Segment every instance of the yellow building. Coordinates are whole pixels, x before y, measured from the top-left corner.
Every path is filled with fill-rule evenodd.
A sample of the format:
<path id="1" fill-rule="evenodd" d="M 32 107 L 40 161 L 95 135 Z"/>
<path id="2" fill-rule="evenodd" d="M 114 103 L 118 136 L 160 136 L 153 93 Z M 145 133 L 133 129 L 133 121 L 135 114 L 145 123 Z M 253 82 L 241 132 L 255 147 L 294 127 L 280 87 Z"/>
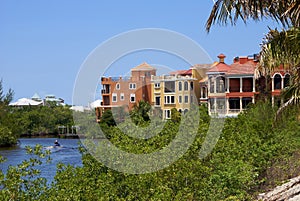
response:
<path id="1" fill-rule="evenodd" d="M 151 82 L 152 106 L 156 109 L 161 109 L 163 113 L 163 119 L 171 119 L 171 109 L 176 107 L 177 111 L 185 113 L 190 109 L 192 104 L 199 104 L 200 100 L 201 89 L 199 85 L 199 81 L 205 78 L 207 69 L 211 66 L 210 64 L 198 65 L 200 64 L 192 66 L 189 70 L 181 70 L 172 72 L 168 75 L 155 76 L 151 76 Z"/>

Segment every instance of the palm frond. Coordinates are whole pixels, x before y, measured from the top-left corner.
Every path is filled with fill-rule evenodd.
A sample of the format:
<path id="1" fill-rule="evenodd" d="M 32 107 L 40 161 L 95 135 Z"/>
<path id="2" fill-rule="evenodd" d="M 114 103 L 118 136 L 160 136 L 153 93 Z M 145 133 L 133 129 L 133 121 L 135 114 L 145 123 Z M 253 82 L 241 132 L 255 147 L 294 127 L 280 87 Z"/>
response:
<path id="1" fill-rule="evenodd" d="M 273 30 L 270 29 L 269 33 L 266 35 L 264 40 L 261 46 L 260 59 L 260 65 L 257 67 L 261 70 L 271 72 L 281 64 L 282 64 L 286 70 L 294 71 L 299 66 L 300 62 L 300 28 L 291 28 L 287 30 L 278 31 L 277 29 Z"/>
<path id="2" fill-rule="evenodd" d="M 261 20 L 266 17 L 267 18 L 269 17 L 281 23 L 285 27 L 289 27 L 293 26 L 298 28 L 300 24 L 300 4 L 299 0 L 263 0 L 265 1 L 257 0 L 217 0 L 214 4 L 209 17 L 206 23 L 206 29 L 208 33 L 214 24 L 227 25 L 229 22 L 231 25 L 235 25 L 237 20 L 240 19 L 246 23 L 247 19 L 252 19 L 256 21 Z"/>

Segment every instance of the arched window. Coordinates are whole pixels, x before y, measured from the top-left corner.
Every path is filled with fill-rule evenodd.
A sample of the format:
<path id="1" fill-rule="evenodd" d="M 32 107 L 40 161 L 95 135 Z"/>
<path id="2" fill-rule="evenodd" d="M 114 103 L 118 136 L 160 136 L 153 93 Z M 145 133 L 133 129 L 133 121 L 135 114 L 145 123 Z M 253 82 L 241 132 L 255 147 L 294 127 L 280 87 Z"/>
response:
<path id="1" fill-rule="evenodd" d="M 225 77 L 221 76 L 220 76 L 216 78 L 216 87 L 217 93 L 224 93 L 225 91 Z"/>
<path id="2" fill-rule="evenodd" d="M 179 82 L 178 89 L 179 87 L 179 91 L 182 91 L 182 82 Z"/>
<path id="3" fill-rule="evenodd" d="M 188 82 L 186 80 L 184 83 L 184 90 L 187 91 L 188 89 Z"/>
<path id="4" fill-rule="evenodd" d="M 286 87 L 290 85 L 290 74 L 285 74 L 284 81 L 284 87 Z"/>
<path id="5" fill-rule="evenodd" d="M 282 89 L 281 83 L 282 79 L 280 75 L 278 74 L 277 73 L 274 77 L 274 89 Z"/>
<path id="6" fill-rule="evenodd" d="M 116 85 L 116 89 L 119 90 L 120 88 L 120 83 L 117 83 Z"/>

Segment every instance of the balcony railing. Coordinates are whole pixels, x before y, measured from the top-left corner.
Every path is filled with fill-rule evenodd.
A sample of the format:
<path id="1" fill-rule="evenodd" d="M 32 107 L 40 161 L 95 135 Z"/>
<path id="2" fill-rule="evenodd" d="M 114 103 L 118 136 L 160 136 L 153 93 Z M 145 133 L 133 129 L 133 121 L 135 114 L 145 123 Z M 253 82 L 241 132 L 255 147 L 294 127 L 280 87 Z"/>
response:
<path id="1" fill-rule="evenodd" d="M 242 92 L 252 92 L 253 91 L 253 87 L 249 86 L 243 86 L 242 90 L 244 91 Z"/>
<path id="2" fill-rule="evenodd" d="M 109 94 L 110 92 L 110 90 L 108 89 L 102 89 L 101 92 L 101 94 Z"/>
<path id="3" fill-rule="evenodd" d="M 242 92 L 252 92 L 253 91 L 253 87 L 249 86 L 243 86 L 242 88 Z M 240 92 L 240 87 L 229 87 L 229 91 L 232 92 Z"/>

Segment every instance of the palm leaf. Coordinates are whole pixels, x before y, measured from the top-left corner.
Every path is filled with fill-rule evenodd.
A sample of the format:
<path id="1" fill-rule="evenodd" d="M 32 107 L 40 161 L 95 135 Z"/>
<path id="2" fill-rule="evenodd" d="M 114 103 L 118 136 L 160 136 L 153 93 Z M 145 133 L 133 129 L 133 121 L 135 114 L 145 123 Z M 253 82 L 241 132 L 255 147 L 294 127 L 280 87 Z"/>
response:
<path id="1" fill-rule="evenodd" d="M 240 19 L 246 23 L 247 19 L 252 19 L 256 21 L 261 20 L 265 17 L 269 17 L 281 23 L 285 27 L 294 26 L 299 28 L 300 20 L 300 4 L 299 0 L 263 0 L 265 1 L 257 0 L 217 0 L 214 4 L 209 17 L 206 23 L 206 28 L 207 32 L 209 32 L 213 24 L 227 25 L 229 22 L 231 25 L 235 25 L 237 20 Z"/>

